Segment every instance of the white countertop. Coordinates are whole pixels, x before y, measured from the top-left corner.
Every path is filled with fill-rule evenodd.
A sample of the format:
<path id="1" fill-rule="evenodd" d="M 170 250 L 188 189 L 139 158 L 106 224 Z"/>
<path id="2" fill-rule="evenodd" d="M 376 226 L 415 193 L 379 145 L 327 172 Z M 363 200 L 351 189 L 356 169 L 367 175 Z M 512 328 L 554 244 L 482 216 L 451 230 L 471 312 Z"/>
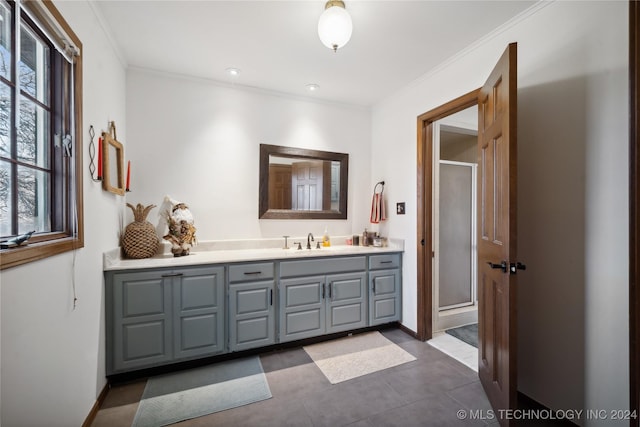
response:
<path id="1" fill-rule="evenodd" d="M 163 242 L 161 246 L 161 252 L 153 257 L 142 259 L 135 259 L 123 258 L 121 248 L 114 249 L 103 254 L 103 271 L 192 266 L 204 264 L 215 264 L 267 260 L 277 260 L 290 259 L 379 254 L 394 252 L 404 252 L 404 241 L 399 239 L 389 239 L 386 247 L 338 245 L 316 249 L 314 242 L 312 250 L 305 249 L 306 243 L 306 237 L 300 251 L 293 242 L 301 241 L 301 238 L 289 238 L 289 249 L 283 249 L 284 239 L 229 240 L 225 241 L 204 241 L 193 247 L 189 256 L 174 257 L 170 252 L 170 246 Z M 344 237 L 332 238 L 332 241 L 345 242 Z"/>

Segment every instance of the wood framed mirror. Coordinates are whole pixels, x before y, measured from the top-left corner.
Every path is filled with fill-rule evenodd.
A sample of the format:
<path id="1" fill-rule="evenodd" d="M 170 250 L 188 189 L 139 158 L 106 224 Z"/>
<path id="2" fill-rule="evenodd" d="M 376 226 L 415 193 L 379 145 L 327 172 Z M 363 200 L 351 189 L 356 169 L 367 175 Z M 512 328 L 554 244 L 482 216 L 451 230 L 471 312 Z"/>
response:
<path id="1" fill-rule="evenodd" d="M 347 219 L 348 154 L 262 144 L 260 144 L 259 217 L 263 219 Z"/>
<path id="2" fill-rule="evenodd" d="M 125 195 L 125 189 L 123 165 L 124 161 L 123 145 L 115 139 L 115 127 L 112 127 L 112 134 L 105 132 L 102 133 L 102 160 L 103 164 L 102 171 L 102 184 L 103 190 L 120 195 Z"/>

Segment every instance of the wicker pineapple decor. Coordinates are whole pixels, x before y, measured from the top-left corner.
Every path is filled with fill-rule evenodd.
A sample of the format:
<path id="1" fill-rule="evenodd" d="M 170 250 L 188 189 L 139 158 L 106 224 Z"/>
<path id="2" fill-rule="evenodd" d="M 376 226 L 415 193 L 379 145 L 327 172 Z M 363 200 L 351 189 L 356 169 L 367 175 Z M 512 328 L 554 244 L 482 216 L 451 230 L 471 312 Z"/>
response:
<path id="1" fill-rule="evenodd" d="M 128 203 L 127 206 L 132 209 L 134 216 L 134 222 L 130 223 L 126 228 L 122 240 L 122 246 L 126 256 L 133 258 L 146 258 L 154 256 L 158 249 L 159 241 L 154 226 L 146 220 L 148 214 L 156 205 L 150 205 L 146 207 L 138 203 L 136 207 Z"/>

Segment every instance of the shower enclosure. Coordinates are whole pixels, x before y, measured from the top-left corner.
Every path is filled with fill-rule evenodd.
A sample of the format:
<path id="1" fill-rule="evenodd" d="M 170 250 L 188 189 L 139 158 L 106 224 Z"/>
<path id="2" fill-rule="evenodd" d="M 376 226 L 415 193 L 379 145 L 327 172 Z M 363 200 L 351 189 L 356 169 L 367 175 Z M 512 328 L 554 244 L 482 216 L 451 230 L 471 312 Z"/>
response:
<path id="1" fill-rule="evenodd" d="M 450 119 L 446 124 L 436 122 L 434 128 L 434 152 L 440 153 L 439 158 L 434 159 L 434 231 L 433 330 L 438 331 L 477 322 L 477 254 L 476 237 L 477 137 L 475 127 L 457 123 Z"/>

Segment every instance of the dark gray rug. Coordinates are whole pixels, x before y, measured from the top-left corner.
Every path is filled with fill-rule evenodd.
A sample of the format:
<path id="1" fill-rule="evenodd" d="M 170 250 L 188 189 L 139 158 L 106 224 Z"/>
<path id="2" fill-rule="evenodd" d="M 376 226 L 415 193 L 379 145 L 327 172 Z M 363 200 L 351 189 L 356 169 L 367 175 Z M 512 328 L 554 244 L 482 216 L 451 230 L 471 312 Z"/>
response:
<path id="1" fill-rule="evenodd" d="M 477 348 L 478 346 L 478 324 L 477 323 L 473 324 L 467 325 L 464 326 L 446 330 L 445 332 Z"/>
<path id="2" fill-rule="evenodd" d="M 148 380 L 134 419 L 132 427 L 160 427 L 224 410 L 267 399 L 272 397 L 259 357 L 246 358 L 221 362 L 198 368 L 153 377 Z"/>

